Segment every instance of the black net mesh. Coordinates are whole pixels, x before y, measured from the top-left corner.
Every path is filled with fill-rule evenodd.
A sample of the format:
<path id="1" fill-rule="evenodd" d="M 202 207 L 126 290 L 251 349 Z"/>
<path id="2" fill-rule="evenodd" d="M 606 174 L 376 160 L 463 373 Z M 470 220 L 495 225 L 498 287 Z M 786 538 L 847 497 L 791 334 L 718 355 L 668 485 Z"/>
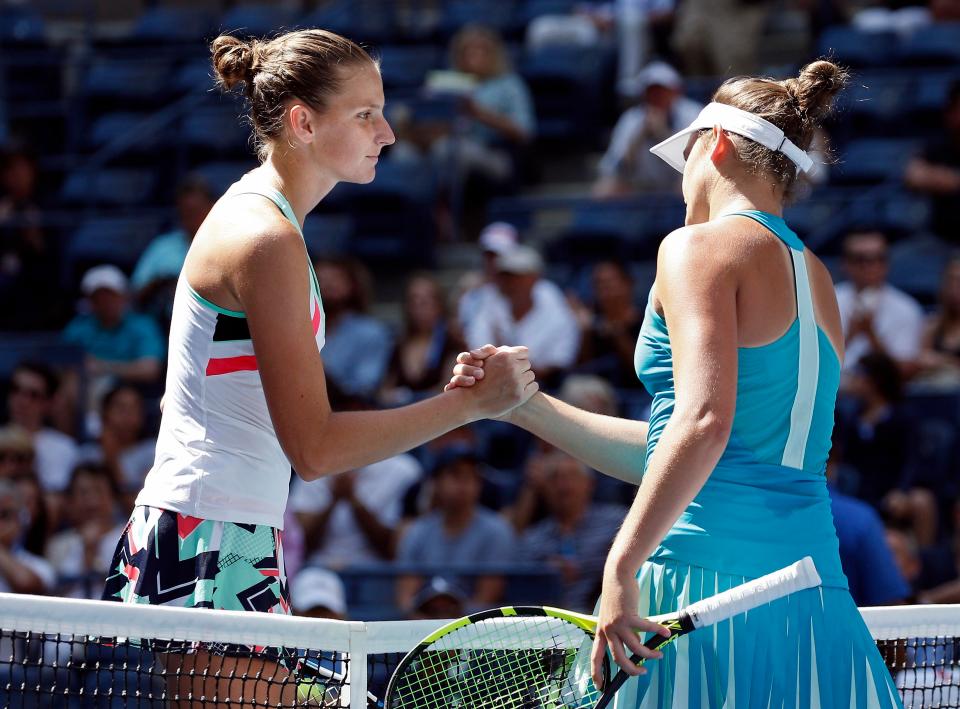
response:
<path id="1" fill-rule="evenodd" d="M 938 637 L 934 636 L 885 640 L 878 641 L 877 645 L 894 678 L 895 684 L 903 700 L 905 709 L 943 709 L 960 707 L 960 640 L 954 637 Z"/>

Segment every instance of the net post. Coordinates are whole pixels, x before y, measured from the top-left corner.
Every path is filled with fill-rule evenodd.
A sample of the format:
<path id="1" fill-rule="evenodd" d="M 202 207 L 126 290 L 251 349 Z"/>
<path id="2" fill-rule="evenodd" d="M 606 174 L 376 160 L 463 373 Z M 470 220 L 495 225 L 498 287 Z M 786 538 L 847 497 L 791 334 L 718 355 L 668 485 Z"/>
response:
<path id="1" fill-rule="evenodd" d="M 353 623 L 350 628 L 349 651 L 349 669 L 350 709 L 367 709 L 368 675 L 367 636 L 367 628 L 365 623 Z"/>

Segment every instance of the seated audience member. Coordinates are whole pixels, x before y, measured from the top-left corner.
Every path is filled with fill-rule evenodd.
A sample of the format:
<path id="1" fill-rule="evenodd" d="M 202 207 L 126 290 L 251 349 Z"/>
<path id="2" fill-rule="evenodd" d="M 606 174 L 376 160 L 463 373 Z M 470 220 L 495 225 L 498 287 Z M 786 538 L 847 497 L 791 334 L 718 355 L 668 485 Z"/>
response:
<path id="1" fill-rule="evenodd" d="M 346 620 L 348 615 L 344 585 L 340 578 L 335 572 L 316 566 L 303 567 L 290 581 L 290 599 L 293 611 L 297 615 L 315 618 L 337 620 Z"/>
<path id="2" fill-rule="evenodd" d="M 21 541 L 28 519 L 18 488 L 8 480 L 0 480 L 0 592 L 35 594 L 47 594 L 53 590 L 55 582 L 55 574 L 49 563 L 41 557 L 33 554 L 23 548 Z"/>
<path id="3" fill-rule="evenodd" d="M 159 235 L 150 242 L 137 262 L 131 277 L 131 281 L 139 306 L 161 323 L 168 325 L 170 320 L 176 283 L 185 260 L 188 249 L 195 235 L 215 202 L 215 197 L 207 181 L 198 175 L 190 175 L 177 186 L 176 200 L 177 228 Z"/>
<path id="4" fill-rule="evenodd" d="M 44 556 L 47 540 L 55 525 L 56 521 L 49 507 L 47 498 L 41 486 L 34 468 L 35 456 L 34 444 L 30 436 L 22 429 L 16 426 L 0 426 L 0 479 L 13 483 L 18 489 L 28 518 L 22 537 L 22 545 L 25 550 L 37 556 Z"/>
<path id="5" fill-rule="evenodd" d="M 355 564 L 367 564 L 393 559 L 395 529 L 401 518 L 404 493 L 422 476 L 421 466 L 412 455 L 401 454 L 352 471 L 307 482 L 295 475 L 289 499 L 290 505 L 303 531 L 304 550 L 307 563 L 336 570 Z"/>
<path id="6" fill-rule="evenodd" d="M 393 348 L 391 335 L 387 326 L 367 313 L 371 299 L 370 275 L 360 263 L 348 259 L 319 259 L 315 265 L 324 311 L 325 343 L 323 348 L 325 373 L 334 395 L 341 394 L 351 397 L 373 397 L 381 386 Z"/>
<path id="7" fill-rule="evenodd" d="M 858 606 L 892 605 L 908 601 L 912 595 L 912 589 L 901 573 L 885 535 L 884 525 L 878 513 L 869 504 L 840 492 L 832 483 L 839 454 L 838 447 L 834 445 L 827 468 L 827 476 L 833 516 L 839 542 L 839 548 L 842 567 L 849 584 L 850 593 Z"/>
<path id="8" fill-rule="evenodd" d="M 404 299 L 404 320 L 403 331 L 398 340 L 388 367 L 381 396 L 385 403 L 396 405 L 403 404 L 429 393 L 435 393 L 443 389 L 458 353 L 467 348 L 451 327 L 451 321 L 447 316 L 445 298 L 441 287 L 435 278 L 427 274 L 418 274 L 408 279 Z"/>
<path id="9" fill-rule="evenodd" d="M 50 286 L 58 280 L 59 268 L 57 252 L 44 229 L 43 214 L 39 204 L 38 166 L 35 155 L 25 144 L 13 142 L 0 147 L 0 331 L 52 330 L 62 326 L 63 306 L 60 289 Z"/>
<path id="10" fill-rule="evenodd" d="M 593 267 L 592 275 L 593 305 L 589 308 L 582 304 L 575 306 L 581 330 L 581 344 L 578 361 L 578 371 L 602 376 L 616 386 L 635 388 L 641 386 L 634 366 L 634 353 L 643 318 L 643 310 L 635 304 L 633 289 L 633 280 L 623 263 L 614 261 L 602 261 Z"/>
<path id="11" fill-rule="evenodd" d="M 126 515 L 119 507 L 120 499 L 113 472 L 105 465 L 92 463 L 81 464 L 74 470 L 66 496 L 65 516 L 68 527 L 49 541 L 46 556 L 57 574 L 57 594 L 79 598 L 100 599 L 117 543 L 125 525 Z"/>
<path id="12" fill-rule="evenodd" d="M 608 550 L 625 514 L 623 507 L 593 503 L 594 474 L 578 460 L 558 451 L 549 456 L 544 476 L 544 491 L 548 512 L 547 517 L 527 530 L 522 536 L 518 554 L 518 561 L 547 563 L 557 567 L 561 576 L 561 606 L 568 609 L 586 611 L 592 608 L 600 581 Z"/>
<path id="13" fill-rule="evenodd" d="M 835 287 L 845 338 L 844 370 L 849 371 L 867 352 L 881 352 L 895 360 L 907 376 L 911 375 L 919 354 L 923 325 L 922 309 L 913 298 L 888 283 L 888 247 L 886 235 L 878 231 L 849 233 L 844 242 L 843 265 L 849 280 L 840 283 Z"/>
<path id="14" fill-rule="evenodd" d="M 459 618 L 466 614 L 468 601 L 463 591 L 443 577 L 433 577 L 422 584 L 412 598 L 410 610 L 407 619 L 433 619 L 438 620 Z"/>
<path id="15" fill-rule="evenodd" d="M 703 106 L 683 95 L 683 81 L 679 73 L 671 66 L 661 61 L 655 61 L 644 67 L 636 81 L 642 100 L 640 104 L 629 109 L 620 116 L 614 129 L 609 146 L 598 167 L 599 176 L 593 187 L 593 194 L 598 197 L 620 197 L 646 191 L 679 192 L 680 175 L 668 165 L 649 152 L 650 148 L 692 123 Z"/>
<path id="16" fill-rule="evenodd" d="M 450 567 L 453 574 L 457 566 L 467 571 L 472 566 L 507 564 L 513 562 L 514 536 L 508 524 L 498 514 L 479 506 L 483 483 L 479 460 L 471 448 L 450 448 L 438 457 L 432 474 L 434 509 L 408 526 L 399 541 L 396 560 L 398 564 Z M 472 584 L 472 591 L 468 603 L 469 608 L 489 607 L 502 599 L 504 580 L 501 575 L 480 575 Z M 406 612 L 414 605 L 412 599 L 424 580 L 418 576 L 401 576 L 397 583 L 397 605 Z M 452 579 L 465 588 L 468 580 Z"/>
<path id="17" fill-rule="evenodd" d="M 105 464 L 111 472 L 124 504 L 132 510 L 133 499 L 142 487 L 143 481 L 153 464 L 156 445 L 156 439 L 144 437 L 146 415 L 142 396 L 136 388 L 127 384 L 120 384 L 107 392 L 102 399 L 100 409 L 100 434 L 96 440 L 83 445 L 79 449 L 79 460 Z"/>
<path id="18" fill-rule="evenodd" d="M 165 353 L 165 341 L 156 323 L 151 317 L 132 311 L 129 307 L 129 290 L 127 278 L 120 269 L 112 265 L 101 265 L 88 270 L 81 282 L 81 288 L 89 306 L 89 312 L 78 314 L 67 326 L 63 333 L 63 341 L 81 346 L 86 354 L 86 372 L 90 380 L 91 395 L 96 396 L 119 381 L 155 384 L 159 382 Z"/>
<path id="19" fill-rule="evenodd" d="M 932 225 L 935 232 L 943 238 L 955 243 L 960 240 L 960 218 L 957 211 L 957 200 L 960 195 L 960 79 L 950 87 L 943 111 L 943 132 L 929 141 L 922 154 L 909 162 L 905 174 L 905 181 L 908 186 L 933 198 L 933 208 Z"/>
<path id="20" fill-rule="evenodd" d="M 549 383 L 552 377 L 570 368 L 576 360 L 580 342 L 580 334 L 574 314 L 560 290 L 539 288 L 544 268 L 543 260 L 537 251 L 528 246 L 518 246 L 497 256 L 497 289 L 502 297 L 488 299 L 480 309 L 470 315 L 465 327 L 465 337 L 468 347 L 475 348 L 487 344 L 503 345 L 514 343 L 528 347 L 530 360 L 541 382 Z"/>
<path id="21" fill-rule="evenodd" d="M 855 405 L 855 410 L 839 419 L 837 441 L 842 451 L 843 460 L 859 472 L 857 496 L 872 505 L 885 515 L 910 526 L 921 544 L 932 544 L 937 537 L 938 519 L 936 499 L 928 489 L 913 486 L 907 475 L 907 465 L 912 443 L 910 420 L 905 416 L 900 405 L 902 394 L 902 378 L 894 361 L 881 353 L 872 352 L 863 356 L 850 375 L 849 394 Z"/>
<path id="22" fill-rule="evenodd" d="M 946 265 L 943 272 L 937 310 L 930 318 L 925 329 L 919 361 L 920 379 L 924 384 L 952 388 L 960 388 L 960 256 L 954 256 Z"/>
<path id="23" fill-rule="evenodd" d="M 54 397 L 59 387 L 58 377 L 49 366 L 38 362 L 22 362 L 15 367 L 11 379 L 7 400 L 7 409 L 10 423 L 22 429 L 31 437 L 35 452 L 35 465 L 44 491 L 51 494 L 61 493 L 66 487 L 72 470 L 77 460 L 77 444 L 71 437 L 49 426 L 48 421 L 52 411 Z"/>

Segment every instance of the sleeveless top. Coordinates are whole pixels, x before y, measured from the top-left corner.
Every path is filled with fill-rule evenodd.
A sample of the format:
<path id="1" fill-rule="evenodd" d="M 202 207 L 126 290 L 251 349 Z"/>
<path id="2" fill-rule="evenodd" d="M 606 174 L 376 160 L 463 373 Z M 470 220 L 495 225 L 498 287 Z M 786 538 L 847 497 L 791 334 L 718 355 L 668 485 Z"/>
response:
<path id="1" fill-rule="evenodd" d="M 779 216 L 757 211 L 734 213 L 757 221 L 778 237 L 791 250 L 798 316 L 784 334 L 768 345 L 738 348 L 738 374 L 735 415 L 728 444 L 704 486 L 673 526 L 650 559 L 672 558 L 718 571 L 754 578 L 787 565 L 807 555 L 812 556 L 825 585 L 846 588 L 825 477 L 841 366 L 830 340 L 816 322 L 802 243 Z M 648 302 L 635 355 L 637 374 L 653 397 L 647 445 L 647 466 L 654 457 L 658 442 L 674 408 L 675 398 L 671 346 L 666 322 Z"/>
<path id="2" fill-rule="evenodd" d="M 245 313 L 226 309 L 209 302 L 194 291 L 181 272 L 176 289 L 170 333 L 169 357 L 164 404 L 154 464 L 135 503 L 157 507 L 200 518 L 249 524 L 263 524 L 282 529 L 292 468 L 278 441 L 266 403 Z M 280 192 L 254 183 L 247 177 L 231 186 L 222 199 L 251 194 L 260 195 L 272 201 L 303 235 L 291 206 Z M 316 276 L 305 251 L 310 287 L 310 315 L 318 351 L 323 347 L 325 334 L 322 304 Z"/>

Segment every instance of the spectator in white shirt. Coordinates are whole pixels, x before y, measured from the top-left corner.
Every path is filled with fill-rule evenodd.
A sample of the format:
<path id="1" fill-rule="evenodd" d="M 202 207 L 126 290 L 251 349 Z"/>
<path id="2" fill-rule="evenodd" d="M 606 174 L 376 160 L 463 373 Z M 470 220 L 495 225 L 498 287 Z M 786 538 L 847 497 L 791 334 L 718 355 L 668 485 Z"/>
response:
<path id="1" fill-rule="evenodd" d="M 422 468 L 415 458 L 408 454 L 402 454 L 352 471 L 307 482 L 295 475 L 289 503 L 303 529 L 305 549 L 309 564 L 339 569 L 352 565 L 373 563 L 392 559 L 395 528 L 401 519 L 403 497 L 408 488 L 422 476 Z"/>
<path id="2" fill-rule="evenodd" d="M 607 150 L 599 165 L 599 176 L 593 188 L 594 195 L 603 198 L 626 196 L 642 191 L 674 191 L 679 194 L 681 176 L 668 165 L 649 152 L 650 148 L 691 123 L 703 108 L 700 104 L 684 96 L 682 77 L 674 68 L 663 62 L 657 61 L 651 63 L 642 70 L 636 80 L 643 102 L 625 111 L 617 121 Z"/>
<path id="3" fill-rule="evenodd" d="M 545 265 L 536 250 L 526 246 L 518 246 L 499 255 L 496 262 L 497 274 L 496 281 L 499 297 L 486 299 L 478 310 L 470 315 L 465 327 L 465 338 L 469 347 L 475 348 L 488 344 L 518 343 L 528 347 L 530 360 L 541 382 L 550 381 L 550 376 L 558 371 L 569 369 L 576 361 L 580 343 L 580 331 L 576 318 L 560 288 L 541 277 Z"/>
<path id="4" fill-rule="evenodd" d="M 886 235 L 878 231 L 850 233 L 845 239 L 843 262 L 849 280 L 836 285 L 836 293 L 844 330 L 846 349 L 844 369 L 848 371 L 868 352 L 877 351 L 886 354 L 898 363 L 903 373 L 908 376 L 912 374 L 920 351 L 923 329 L 923 313 L 918 303 L 910 296 L 887 283 L 888 267 L 888 247 Z"/>
<path id="5" fill-rule="evenodd" d="M 67 485 L 78 454 L 77 445 L 71 437 L 46 425 L 46 421 L 51 412 L 53 398 L 58 386 L 58 379 L 49 367 L 40 363 L 22 362 L 13 371 L 7 400 L 10 422 L 24 429 L 33 439 L 36 455 L 36 468 L 45 493 L 62 493 Z"/>
<path id="6" fill-rule="evenodd" d="M 47 561 L 23 549 L 19 542 L 29 517 L 23 506 L 19 491 L 15 485 L 9 481 L 0 479 L 0 592 L 7 593 L 47 594 L 53 589 L 55 578 L 54 571 Z"/>

